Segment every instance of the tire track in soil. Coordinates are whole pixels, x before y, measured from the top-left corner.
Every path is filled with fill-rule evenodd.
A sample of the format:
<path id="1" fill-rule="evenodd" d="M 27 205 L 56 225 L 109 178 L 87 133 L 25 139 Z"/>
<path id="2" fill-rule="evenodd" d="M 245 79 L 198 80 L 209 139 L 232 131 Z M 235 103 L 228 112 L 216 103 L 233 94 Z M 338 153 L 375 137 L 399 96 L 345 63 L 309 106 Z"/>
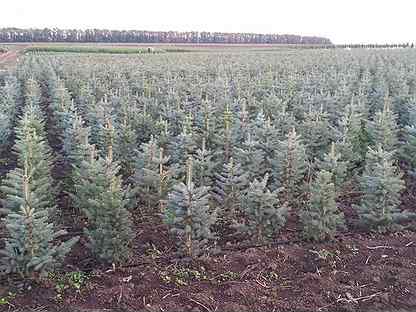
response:
<path id="1" fill-rule="evenodd" d="M 21 46 L 17 47 L 14 47 L 13 50 L 0 54 L 0 70 L 2 70 L 6 69 L 6 67 L 12 66 L 16 64 L 18 60 L 20 54 L 25 50 L 26 46 Z"/>

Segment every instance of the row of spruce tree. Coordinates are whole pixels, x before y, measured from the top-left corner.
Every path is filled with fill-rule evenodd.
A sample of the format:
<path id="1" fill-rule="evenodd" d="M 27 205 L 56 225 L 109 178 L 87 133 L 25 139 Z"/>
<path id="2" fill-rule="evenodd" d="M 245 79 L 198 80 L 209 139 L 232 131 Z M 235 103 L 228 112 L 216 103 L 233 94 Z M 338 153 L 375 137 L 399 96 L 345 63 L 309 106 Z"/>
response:
<path id="1" fill-rule="evenodd" d="M 62 260 L 78 238 L 63 241 L 64 233 L 59 230 L 61 207 L 56 207 L 58 193 L 71 193 L 71 206 L 85 219 L 84 233 L 89 249 L 100 260 L 107 263 L 119 263 L 129 258 L 134 236 L 132 214 L 158 214 L 169 227 L 178 244 L 178 251 L 185 256 L 197 256 L 214 246 L 225 227 L 260 242 L 274 239 L 290 214 L 298 216 L 305 239 L 324 240 L 333 237 L 337 230 L 345 227 L 345 220 L 340 207 L 348 189 L 357 181 L 360 196 L 354 207 L 360 223 L 370 229 L 381 231 L 393 230 L 403 220 L 413 215 L 400 209 L 400 195 L 404 188 L 403 175 L 397 164 L 400 159 L 411 173 L 415 166 L 414 160 L 416 115 L 409 87 L 406 102 L 399 105 L 393 87 L 380 94 L 361 91 L 369 84 L 368 90 L 380 87 L 386 80 L 369 71 L 372 83 L 365 74 L 358 78 L 360 93 L 356 94 L 344 90 L 331 97 L 347 104 L 340 111 L 329 105 L 307 105 L 294 99 L 303 93 L 297 89 L 298 78 L 292 79 L 282 90 L 274 87 L 280 81 L 279 72 L 269 69 L 255 73 L 251 80 L 250 95 L 237 84 L 245 84 L 245 78 L 227 76 L 241 74 L 241 69 L 231 74 L 220 67 L 211 82 L 206 76 L 170 72 L 156 80 L 152 77 L 127 75 L 113 69 L 88 70 L 74 73 L 60 58 L 42 56 L 25 58 L 19 68 L 16 79 L 10 78 L 3 83 L 0 102 L 3 114 L 15 130 L 14 152 L 17 158 L 16 166 L 2 182 L 3 203 L 7 233 L 1 263 L 3 272 L 16 272 L 26 276 L 48 271 Z M 61 156 L 68 169 L 60 186 L 50 172 Z M 192 84 L 206 79 L 205 94 L 193 88 Z M 5 147 L 13 136 L 12 127 L 5 125 Z M 57 151 L 51 150 L 48 138 L 58 139 Z M 24 97 L 19 101 L 19 89 Z M 17 108 L 22 101 L 20 114 Z"/>

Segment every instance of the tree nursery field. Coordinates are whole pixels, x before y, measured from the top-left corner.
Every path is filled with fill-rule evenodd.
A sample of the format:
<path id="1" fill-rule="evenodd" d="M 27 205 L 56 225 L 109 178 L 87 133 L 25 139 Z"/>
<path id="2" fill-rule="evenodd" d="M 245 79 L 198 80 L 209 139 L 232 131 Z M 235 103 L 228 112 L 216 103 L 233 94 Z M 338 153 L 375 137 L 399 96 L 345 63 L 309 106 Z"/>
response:
<path id="1" fill-rule="evenodd" d="M 18 62 L 0 73 L 0 311 L 229 311 L 413 311 L 416 304 L 416 49 L 247 49 L 125 54 L 66 52 L 61 50 L 33 49 L 18 57 L 4 49 L 2 53 Z"/>

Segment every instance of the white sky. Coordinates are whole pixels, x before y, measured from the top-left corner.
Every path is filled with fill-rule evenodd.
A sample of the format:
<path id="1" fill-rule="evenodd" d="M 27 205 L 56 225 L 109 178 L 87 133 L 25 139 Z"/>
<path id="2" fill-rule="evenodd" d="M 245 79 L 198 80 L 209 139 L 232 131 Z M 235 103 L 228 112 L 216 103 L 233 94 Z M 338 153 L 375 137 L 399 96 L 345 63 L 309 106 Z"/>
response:
<path id="1" fill-rule="evenodd" d="M 0 0 L 0 27 L 42 28 L 47 27 L 72 28 L 95 28 L 118 29 L 198 31 L 248 32 L 265 33 L 283 33 L 324 36 L 330 38 L 334 43 L 393 42 L 416 42 L 416 0 L 249 0 L 127 0 Z"/>

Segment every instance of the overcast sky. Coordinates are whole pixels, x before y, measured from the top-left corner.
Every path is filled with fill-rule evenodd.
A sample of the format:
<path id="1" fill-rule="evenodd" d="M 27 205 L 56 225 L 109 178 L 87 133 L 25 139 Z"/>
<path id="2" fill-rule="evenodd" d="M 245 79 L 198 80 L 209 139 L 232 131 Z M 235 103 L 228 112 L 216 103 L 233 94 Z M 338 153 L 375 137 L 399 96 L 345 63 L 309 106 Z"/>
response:
<path id="1" fill-rule="evenodd" d="M 249 0 L 207 0 L 203 1 L 193 0 L 0 0 L 0 27 L 30 27 L 39 28 L 48 27 L 71 28 L 98 28 L 117 29 L 199 31 L 250 32 L 263 33 L 283 33 L 324 36 L 330 38 L 334 43 L 391 42 L 416 42 L 416 0 Z"/>

